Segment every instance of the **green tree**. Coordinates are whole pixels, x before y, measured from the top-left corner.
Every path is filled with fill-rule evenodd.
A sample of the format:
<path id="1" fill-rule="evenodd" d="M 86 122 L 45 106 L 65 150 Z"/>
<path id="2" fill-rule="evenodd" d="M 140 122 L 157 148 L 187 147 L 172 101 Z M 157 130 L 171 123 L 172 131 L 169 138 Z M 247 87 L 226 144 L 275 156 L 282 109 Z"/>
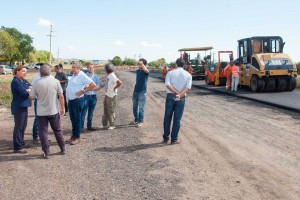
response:
<path id="1" fill-rule="evenodd" d="M 16 54 L 19 54 L 18 47 L 17 49 L 17 44 L 13 37 L 6 31 L 4 30 L 0 30 L 0 54 L 2 55 L 8 60 L 12 62 L 13 59 Z"/>
<path id="2" fill-rule="evenodd" d="M 169 65 L 170 67 L 175 68 L 176 67 L 176 63 L 175 62 L 171 62 Z"/>
<path id="3" fill-rule="evenodd" d="M 123 62 L 124 65 L 132 66 L 137 64 L 137 60 L 130 58 L 125 58 Z"/>
<path id="4" fill-rule="evenodd" d="M 165 66 L 166 65 L 166 61 L 165 58 L 160 58 L 162 59 L 158 59 L 157 62 L 159 65 L 160 66 Z"/>
<path id="5" fill-rule="evenodd" d="M 47 63 L 50 63 L 50 51 L 44 50 L 44 54 L 46 54 L 47 58 Z M 51 55 L 51 59 L 53 63 L 55 60 L 54 56 L 53 55 L 52 53 Z"/>
<path id="6" fill-rule="evenodd" d="M 149 62 L 149 64 L 148 65 L 152 67 L 157 68 L 163 66 L 165 66 L 167 64 L 165 58 L 160 58 L 162 59 L 157 59 L 159 60 Z"/>
<path id="7" fill-rule="evenodd" d="M 49 63 L 49 58 L 50 52 L 46 50 L 40 50 L 32 52 L 29 55 L 28 61 L 30 62 L 41 63 L 39 62 L 45 63 Z M 52 54 L 52 59 L 54 62 L 54 58 Z"/>
<path id="8" fill-rule="evenodd" d="M 115 56 L 111 61 L 111 63 L 115 66 L 120 66 L 121 65 L 123 61 L 122 60 L 119 56 Z"/>
<path id="9" fill-rule="evenodd" d="M 157 68 L 161 65 L 156 61 L 152 61 L 147 64 L 151 67 Z"/>
<path id="10" fill-rule="evenodd" d="M 29 55 L 29 60 L 27 61 L 32 62 L 37 62 L 36 52 L 35 54 L 35 52 L 31 52 Z"/>
<path id="11" fill-rule="evenodd" d="M 36 58 L 36 62 L 37 62 L 40 63 L 38 62 L 48 63 L 49 59 L 49 58 L 45 52 L 44 50 L 39 50 L 35 52 Z"/>
<path id="12" fill-rule="evenodd" d="M 29 59 L 29 53 L 35 50 L 33 46 L 32 47 L 33 40 L 34 39 L 27 34 L 24 34 L 19 31 L 15 28 L 10 28 L 2 26 L 1 29 L 7 31 L 10 35 L 15 41 L 17 45 L 18 52 L 15 53 L 13 57 L 10 61 L 11 63 L 14 61 L 23 61 L 21 62 L 28 61 Z"/>

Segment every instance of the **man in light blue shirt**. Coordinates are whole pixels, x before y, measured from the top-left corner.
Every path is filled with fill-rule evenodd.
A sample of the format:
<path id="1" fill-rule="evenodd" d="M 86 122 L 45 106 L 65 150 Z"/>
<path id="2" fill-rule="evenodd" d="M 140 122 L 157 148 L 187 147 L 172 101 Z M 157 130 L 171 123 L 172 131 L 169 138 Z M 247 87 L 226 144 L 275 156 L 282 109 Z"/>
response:
<path id="1" fill-rule="evenodd" d="M 165 84 L 167 88 L 167 94 L 165 108 L 164 124 L 164 128 L 163 143 L 168 143 L 169 138 L 170 134 L 171 122 L 174 114 L 173 125 L 171 135 L 171 144 L 179 144 L 178 135 L 180 127 L 180 123 L 183 113 L 185 105 L 185 97 L 187 92 L 191 89 L 192 83 L 192 78 L 191 74 L 184 70 L 183 67 L 185 63 L 181 57 L 176 60 L 176 69 L 168 72 L 166 77 Z"/>
<path id="2" fill-rule="evenodd" d="M 69 81 L 66 90 L 66 96 L 69 101 L 69 113 L 72 124 L 72 135 L 70 141 L 72 145 L 78 144 L 79 142 L 81 128 L 82 124 L 81 119 L 82 121 L 83 99 L 83 95 L 88 91 L 93 89 L 96 85 L 91 78 L 90 78 L 83 72 L 81 70 L 82 67 L 80 62 L 76 61 L 77 62 L 72 62 L 72 70 L 74 75 L 73 76 Z"/>
<path id="3" fill-rule="evenodd" d="M 92 124 L 93 114 L 97 101 L 97 96 L 96 92 L 101 89 L 100 85 L 100 81 L 98 75 L 94 73 L 94 65 L 92 64 L 90 64 L 87 69 L 88 70 L 87 75 L 90 78 L 95 82 L 96 86 L 91 90 L 85 93 L 83 99 L 83 105 L 82 120 L 82 124 L 81 128 L 84 128 L 84 123 L 86 114 L 88 111 L 87 120 L 87 129 L 90 131 L 95 131 L 96 129 L 92 127 Z"/>

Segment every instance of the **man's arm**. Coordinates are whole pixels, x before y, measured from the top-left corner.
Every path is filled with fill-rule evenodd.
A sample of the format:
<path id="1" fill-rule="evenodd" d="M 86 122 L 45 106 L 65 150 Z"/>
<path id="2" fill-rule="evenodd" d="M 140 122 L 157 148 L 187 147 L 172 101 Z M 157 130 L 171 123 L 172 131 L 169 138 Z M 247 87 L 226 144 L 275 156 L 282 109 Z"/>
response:
<path id="1" fill-rule="evenodd" d="M 100 87 L 101 83 L 100 85 L 100 80 L 98 76 L 97 77 L 95 83 L 96 86 L 91 90 L 95 90 L 96 91 L 101 89 L 101 85 Z"/>
<path id="2" fill-rule="evenodd" d="M 147 67 L 143 64 L 142 63 L 141 68 L 145 73 L 149 73 L 149 71 Z"/>
<path id="3" fill-rule="evenodd" d="M 77 95 L 75 96 L 80 96 L 84 94 L 86 92 L 93 89 L 96 85 L 94 82 L 92 82 L 88 85 L 86 85 L 88 86 L 83 89 L 85 90 L 81 90 L 75 94 Z"/>
<path id="4" fill-rule="evenodd" d="M 97 91 L 95 90 L 100 90 L 102 88 L 100 86 L 96 86 L 93 88 L 91 89 L 93 90 Z"/>
<path id="5" fill-rule="evenodd" d="M 114 88 L 114 90 L 115 92 L 117 88 L 122 84 L 121 80 L 117 80 L 116 85 Z"/>
<path id="6" fill-rule="evenodd" d="M 65 113 L 64 101 L 64 97 L 62 93 L 60 93 L 58 94 L 60 105 L 60 115 L 64 115 Z"/>
<path id="7" fill-rule="evenodd" d="M 178 95 L 180 92 L 175 89 L 172 85 L 166 85 L 167 88 L 175 94 Z"/>
<path id="8" fill-rule="evenodd" d="M 175 96 L 180 98 L 184 96 L 185 96 L 185 94 L 191 89 L 187 88 L 183 88 L 185 89 L 183 90 L 178 94 Z"/>

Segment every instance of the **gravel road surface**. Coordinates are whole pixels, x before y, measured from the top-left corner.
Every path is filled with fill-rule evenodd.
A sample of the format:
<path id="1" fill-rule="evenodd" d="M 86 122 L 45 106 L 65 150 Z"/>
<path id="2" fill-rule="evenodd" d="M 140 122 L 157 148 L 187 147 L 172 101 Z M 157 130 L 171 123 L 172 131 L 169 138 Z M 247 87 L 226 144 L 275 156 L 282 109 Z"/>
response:
<path id="1" fill-rule="evenodd" d="M 136 127 L 127 125 L 133 120 L 131 99 L 135 80 L 135 74 L 127 71 L 118 71 L 117 73 L 123 83 L 119 91 L 116 118 L 117 130 L 99 130 L 92 132 L 86 131 L 82 134 L 80 144 L 72 146 L 67 145 L 67 154 L 62 156 L 57 154 L 59 150 L 52 132 L 50 133 L 51 147 L 50 159 L 46 160 L 41 158 L 42 151 L 40 146 L 34 146 L 31 142 L 31 130 L 34 117 L 31 107 L 25 138 L 28 146 L 28 154 L 12 154 L 12 140 L 13 118 L 8 109 L 0 108 L 0 199 L 155 199 L 300 199 L 300 114 L 275 108 L 247 100 L 215 93 L 210 91 L 193 88 L 188 95 L 179 138 L 182 143 L 178 145 L 161 145 L 162 137 L 165 96 L 165 87 L 162 81 L 156 78 L 149 77 L 145 119 L 144 127 Z M 100 127 L 103 108 L 104 91 L 100 90 L 98 94 L 98 101 L 94 117 L 94 127 Z M 62 117 L 65 139 L 69 139 L 71 131 L 70 117 Z"/>

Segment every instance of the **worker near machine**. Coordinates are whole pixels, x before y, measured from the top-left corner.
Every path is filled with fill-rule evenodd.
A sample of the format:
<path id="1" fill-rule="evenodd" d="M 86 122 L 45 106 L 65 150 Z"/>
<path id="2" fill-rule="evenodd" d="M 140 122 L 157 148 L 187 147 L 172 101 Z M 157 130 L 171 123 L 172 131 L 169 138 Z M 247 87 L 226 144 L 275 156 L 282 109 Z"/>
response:
<path id="1" fill-rule="evenodd" d="M 166 66 L 165 65 L 162 71 L 163 77 L 165 80 L 166 76 L 166 75 L 168 71 L 168 67 Z"/>
<path id="2" fill-rule="evenodd" d="M 224 72 L 226 77 L 226 90 L 229 90 L 231 86 L 232 78 L 232 67 L 234 64 L 233 62 L 229 62 L 231 63 L 229 64 L 224 68 Z"/>
<path id="3" fill-rule="evenodd" d="M 240 70 L 239 66 L 236 65 L 232 62 L 230 62 L 230 64 L 232 67 L 231 66 L 232 70 L 232 78 L 231 91 L 233 92 L 237 92 L 237 87 L 239 83 Z"/>

